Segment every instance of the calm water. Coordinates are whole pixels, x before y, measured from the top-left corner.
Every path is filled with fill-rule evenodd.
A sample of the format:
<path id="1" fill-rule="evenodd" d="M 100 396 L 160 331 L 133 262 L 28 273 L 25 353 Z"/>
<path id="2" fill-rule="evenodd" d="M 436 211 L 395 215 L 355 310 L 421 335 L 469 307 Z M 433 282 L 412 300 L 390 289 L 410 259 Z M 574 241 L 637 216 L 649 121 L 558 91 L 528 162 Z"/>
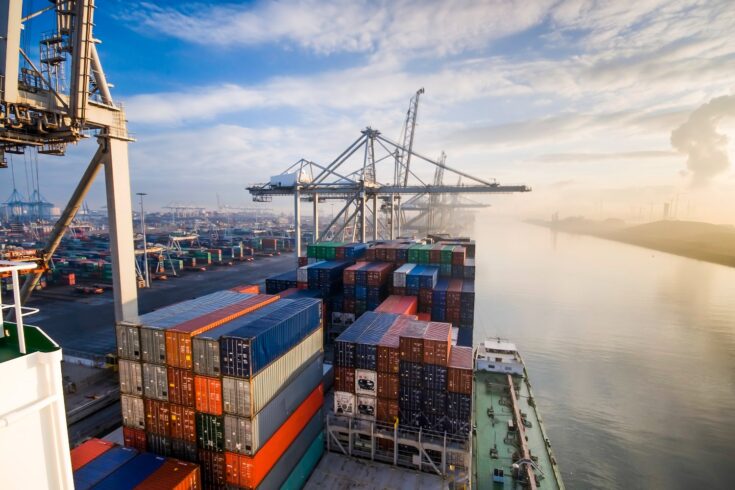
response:
<path id="1" fill-rule="evenodd" d="M 530 225 L 495 218 L 486 222 L 477 218 L 478 259 L 476 343 L 486 334 L 504 336 L 516 342 L 526 361 L 544 421 L 568 488 L 732 488 L 735 480 L 735 269 L 589 237 L 558 233 Z"/>

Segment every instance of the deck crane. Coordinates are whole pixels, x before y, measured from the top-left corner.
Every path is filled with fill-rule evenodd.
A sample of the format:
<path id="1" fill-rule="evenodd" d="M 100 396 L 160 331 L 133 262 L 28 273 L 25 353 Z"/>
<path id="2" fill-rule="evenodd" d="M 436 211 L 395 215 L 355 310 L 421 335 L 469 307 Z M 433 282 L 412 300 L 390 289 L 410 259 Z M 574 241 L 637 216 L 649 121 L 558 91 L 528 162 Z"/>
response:
<path id="1" fill-rule="evenodd" d="M 380 227 L 377 203 L 378 199 L 387 200 L 390 208 L 389 225 L 383 224 L 385 238 L 394 239 L 395 233 L 394 224 L 398 215 L 395 204 L 402 195 L 420 195 L 478 193 L 504 193 L 527 192 L 532 189 L 524 185 L 500 185 L 497 181 L 480 178 L 423 155 L 413 149 L 412 136 L 404 143 L 393 142 L 378 130 L 368 127 L 363 130 L 358 138 L 328 164 L 321 164 L 302 158 L 266 183 L 253 184 L 247 187 L 255 202 L 268 202 L 275 196 L 291 196 L 294 200 L 296 247 L 297 256 L 301 254 L 301 200 L 311 201 L 313 205 L 315 240 L 322 241 L 325 236 L 336 237 L 349 227 L 358 232 L 356 238 L 365 243 L 368 237 L 368 228 L 372 229 L 372 239 L 377 241 Z M 418 161 L 432 169 L 441 168 L 441 175 L 448 173 L 463 178 L 465 183 L 461 185 L 434 184 L 425 182 L 421 177 L 422 172 L 408 166 L 411 161 Z M 318 222 L 318 204 L 327 200 L 343 201 L 344 205 L 324 229 L 324 235 L 318 235 L 322 230 Z M 389 184 L 381 182 L 379 169 L 386 166 L 385 162 L 393 164 L 394 175 Z M 420 90 L 415 97 L 413 108 L 409 110 L 409 125 L 412 132 L 415 127 L 416 103 L 424 90 Z M 396 154 L 402 155 L 399 180 Z"/>
<path id="2" fill-rule="evenodd" d="M 407 186 L 410 169 L 410 164 L 413 147 L 416 125 L 417 121 L 420 96 L 426 92 L 422 86 L 409 101 L 409 106 L 401 135 L 402 139 L 402 149 L 396 150 L 395 155 L 394 185 L 399 186 Z M 398 212 L 398 234 L 400 237 L 403 222 L 405 221 L 401 208 L 400 194 L 397 196 Z M 389 199 L 395 199 L 392 195 Z"/>
<path id="3" fill-rule="evenodd" d="M 110 235 L 116 320 L 136 320 L 138 315 L 128 154 L 129 137 L 123 108 L 113 101 L 97 48 L 98 40 L 93 36 L 95 0 L 52 0 L 50 5 L 23 16 L 23 0 L 0 0 L 0 161 L 5 162 L 5 154 L 21 154 L 34 150 L 40 154 L 63 156 L 67 146 L 90 136 L 97 138 L 98 147 L 55 226 L 42 252 L 44 264 L 48 264 L 57 248 L 66 229 L 71 224 L 99 170 L 104 167 Z M 54 16 L 54 32 L 41 38 L 38 58 L 21 48 L 21 33 L 29 34 L 29 24 L 34 18 L 46 14 Z M 36 272 L 27 276 L 21 292 L 22 300 L 28 299 L 42 273 Z"/>

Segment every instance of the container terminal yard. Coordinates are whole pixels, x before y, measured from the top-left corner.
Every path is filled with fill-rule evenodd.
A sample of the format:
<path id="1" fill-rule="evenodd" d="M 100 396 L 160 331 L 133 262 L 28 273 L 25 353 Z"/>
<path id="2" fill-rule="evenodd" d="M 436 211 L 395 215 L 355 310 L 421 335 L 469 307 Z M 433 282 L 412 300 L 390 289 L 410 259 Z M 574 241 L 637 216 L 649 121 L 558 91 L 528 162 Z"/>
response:
<path id="1" fill-rule="evenodd" d="M 207 210 L 172 203 L 165 213 L 144 214 L 144 193 L 130 193 L 126 113 L 113 98 L 97 48 L 94 0 L 61 0 L 23 17 L 21 0 L 0 1 L 2 104 L 5 116 L 0 129 L 0 156 L 38 153 L 64 157 L 68 145 L 91 136 L 99 143 L 67 205 L 56 215 L 38 191 L 25 198 L 15 189 L 5 205 L 0 262 L 4 323 L 0 338 L 0 375 L 5 396 L 0 399 L 0 469 L 4 488 L 117 489 L 353 488 L 564 488 L 520 356 L 513 343 L 480 339 L 474 334 L 476 242 L 467 237 L 473 209 L 487 206 L 466 196 L 530 192 L 526 185 L 508 185 L 466 173 L 443 153 L 434 160 L 413 148 L 422 88 L 410 98 L 401 134 L 396 141 L 368 126 L 328 164 L 301 158 L 264 182 L 246 186 L 259 211 Z M 53 32 L 40 37 L 38 57 L 29 58 L 20 32 L 41 16 L 52 17 Z M 90 185 L 104 168 L 107 216 L 88 210 L 84 203 Z M 268 208 L 275 199 L 293 203 L 293 215 L 276 215 Z M 319 205 L 335 202 L 337 212 L 327 219 Z M 302 207 L 311 207 L 310 221 L 302 216 Z M 429 184 L 416 175 L 432 174 Z"/>

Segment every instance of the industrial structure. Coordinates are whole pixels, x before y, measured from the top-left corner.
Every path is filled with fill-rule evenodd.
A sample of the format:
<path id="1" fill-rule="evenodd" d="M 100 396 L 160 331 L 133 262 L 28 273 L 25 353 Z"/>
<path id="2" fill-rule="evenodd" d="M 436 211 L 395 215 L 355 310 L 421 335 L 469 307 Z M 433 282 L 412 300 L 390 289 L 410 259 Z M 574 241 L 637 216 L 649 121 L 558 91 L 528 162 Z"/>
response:
<path id="1" fill-rule="evenodd" d="M 399 143 L 389 139 L 378 130 L 368 127 L 361 131 L 361 135 L 330 163 L 324 165 L 302 158 L 266 183 L 252 185 L 247 188 L 256 202 L 271 201 L 273 196 L 292 196 L 294 200 L 296 255 L 301 256 L 301 200 L 313 202 L 314 237 L 316 241 L 344 238 L 345 230 L 349 230 L 353 241 L 367 242 L 370 229 L 372 241 L 379 238 L 392 239 L 401 235 L 406 223 L 405 206 L 409 204 L 408 209 L 424 210 L 429 219 L 436 219 L 436 214 L 428 209 L 450 209 L 454 203 L 446 201 L 440 196 L 467 193 L 510 193 L 531 191 L 526 185 L 503 186 L 496 181 L 476 177 L 446 164 L 445 156 L 435 160 L 413 150 L 419 102 L 424 90 L 420 88 L 411 99 Z M 328 200 L 343 201 L 344 205 L 325 228 L 321 228 L 319 222 L 319 203 Z M 416 169 L 416 160 L 434 169 L 434 180 L 430 182 L 423 181 Z M 390 181 L 382 180 L 378 169 L 386 167 L 394 172 Z M 443 183 L 448 174 L 464 180 L 455 185 Z M 381 209 L 388 215 L 381 220 L 377 201 L 382 201 Z M 402 203 L 405 196 L 415 196 L 415 199 Z"/>
<path id="2" fill-rule="evenodd" d="M 98 40 L 93 35 L 95 0 L 56 0 L 50 5 L 23 16 L 23 0 L 3 0 L 0 10 L 0 107 L 2 114 L 0 121 L 0 161 L 6 166 L 6 155 L 31 153 L 64 156 L 67 145 L 94 136 L 99 146 L 52 231 L 42 254 L 43 264 L 48 264 L 68 227 L 72 222 L 99 170 L 104 166 L 112 262 L 116 320 L 135 320 L 138 313 L 127 144 L 132 141 L 127 132 L 125 114 L 121 106 L 113 101 L 97 49 Z M 31 40 L 26 38 L 30 32 L 30 23 L 44 14 L 53 15 L 53 32 L 42 37 L 37 58 L 27 51 Z M 23 301 L 27 300 L 43 270 L 27 276 L 21 294 Z"/>

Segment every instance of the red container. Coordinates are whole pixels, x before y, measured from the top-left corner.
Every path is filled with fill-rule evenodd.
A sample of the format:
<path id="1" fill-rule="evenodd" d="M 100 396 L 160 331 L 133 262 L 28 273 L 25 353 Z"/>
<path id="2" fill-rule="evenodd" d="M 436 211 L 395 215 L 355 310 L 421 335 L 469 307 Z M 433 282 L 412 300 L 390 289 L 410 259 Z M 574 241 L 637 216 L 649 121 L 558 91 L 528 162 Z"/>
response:
<path id="1" fill-rule="evenodd" d="M 135 487 L 135 490 L 200 490 L 202 486 L 199 467 L 197 464 L 171 459 L 167 459 L 162 466 L 141 483 Z"/>
<path id="2" fill-rule="evenodd" d="M 396 247 L 392 245 L 388 246 L 386 246 L 386 250 L 385 259 L 388 262 L 395 263 L 396 261 Z"/>
<path id="3" fill-rule="evenodd" d="M 99 439 L 91 439 L 87 441 L 71 450 L 71 456 L 72 470 L 75 471 L 105 452 L 116 446 L 117 444 Z"/>
<path id="4" fill-rule="evenodd" d="M 429 288 L 421 288 L 419 291 L 418 302 L 419 306 L 423 309 L 431 309 L 432 301 L 433 290 Z"/>
<path id="5" fill-rule="evenodd" d="M 365 259 L 365 260 L 369 261 L 373 261 L 375 260 L 376 252 L 375 247 L 371 247 L 366 250 Z"/>
<path id="6" fill-rule="evenodd" d="M 446 295 L 447 309 L 454 308 L 454 307 L 459 308 L 461 305 L 461 296 L 463 284 L 463 279 L 450 279 Z"/>
<path id="7" fill-rule="evenodd" d="M 166 363 L 170 366 L 192 370 L 193 366 L 191 340 L 193 336 L 211 329 L 258 309 L 279 299 L 279 295 L 263 295 L 259 294 L 193 319 L 166 330 L 165 334 L 166 348 Z"/>
<path id="8" fill-rule="evenodd" d="M 400 365 L 399 336 L 402 331 L 410 321 L 415 319 L 415 317 L 405 316 L 401 316 L 395 321 L 377 344 L 377 371 L 390 374 L 398 374 Z"/>
<path id="9" fill-rule="evenodd" d="M 335 366 L 334 369 L 334 386 L 335 391 L 340 391 L 354 393 L 355 391 L 355 372 L 354 368 L 347 367 Z"/>
<path id="10" fill-rule="evenodd" d="M 123 427 L 123 439 L 125 447 L 133 448 L 141 452 L 145 452 L 147 448 L 146 432 L 142 429 L 138 429 L 127 427 Z"/>
<path id="11" fill-rule="evenodd" d="M 466 251 L 465 247 L 459 246 L 455 246 L 452 252 L 452 265 L 464 265 L 465 261 Z"/>
<path id="12" fill-rule="evenodd" d="M 423 344 L 423 363 L 444 366 L 448 366 L 451 346 L 452 327 L 450 323 L 429 322 Z"/>
<path id="13" fill-rule="evenodd" d="M 190 407 L 195 407 L 195 401 L 194 375 L 192 371 L 178 368 L 167 367 L 167 378 L 169 389 L 169 402 Z"/>
<path id="14" fill-rule="evenodd" d="M 398 314 L 405 315 L 412 315 L 416 314 L 417 306 L 417 298 L 412 296 L 403 296 L 393 295 L 384 300 L 375 311 L 377 312 Z"/>
<path id="15" fill-rule="evenodd" d="M 458 326 L 460 321 L 460 307 L 447 307 L 445 320 L 450 323 L 454 326 Z"/>
<path id="16" fill-rule="evenodd" d="M 274 434 L 257 452 L 254 456 L 250 456 L 226 452 L 226 483 L 248 489 L 256 489 L 261 482 L 311 419 L 323 407 L 323 388 L 321 383 L 293 413 Z"/>
<path id="17" fill-rule="evenodd" d="M 377 400 L 376 419 L 381 422 L 391 424 L 395 423 L 395 420 L 399 418 L 399 404 L 397 400 L 390 399 L 378 398 Z"/>
<path id="18" fill-rule="evenodd" d="M 72 286 L 76 284 L 75 275 L 74 273 L 68 273 L 66 277 L 66 281 L 68 285 Z"/>
<path id="19" fill-rule="evenodd" d="M 344 269 L 343 274 L 343 283 L 349 285 L 354 285 L 355 281 L 356 271 L 357 271 L 367 264 L 363 262 L 348 267 Z"/>
<path id="20" fill-rule="evenodd" d="M 184 440 L 188 442 L 197 442 L 196 432 L 195 411 L 193 408 L 180 405 L 169 404 L 171 437 Z"/>
<path id="21" fill-rule="evenodd" d="M 399 337 L 399 352 L 401 361 L 407 361 L 417 363 L 423 363 L 423 339 L 428 326 L 428 322 L 416 321 L 406 326 L 402 331 Z"/>
<path id="22" fill-rule="evenodd" d="M 259 294 L 260 292 L 260 287 L 255 284 L 251 284 L 249 285 L 238 286 L 231 289 L 233 291 L 245 294 Z"/>
<path id="23" fill-rule="evenodd" d="M 144 401 L 145 417 L 146 419 L 145 424 L 147 433 L 148 432 L 166 437 L 170 437 L 171 426 L 170 423 L 170 416 L 169 403 L 145 398 Z"/>
<path id="24" fill-rule="evenodd" d="M 385 261 L 386 259 L 387 253 L 387 249 L 385 245 L 379 245 L 375 247 L 375 260 L 378 261 Z"/>
<path id="25" fill-rule="evenodd" d="M 418 313 L 418 320 L 425 322 L 429 322 L 431 319 L 431 314 L 429 313 Z"/>
<path id="26" fill-rule="evenodd" d="M 204 488 L 221 489 L 226 487 L 226 481 L 225 454 L 203 449 L 199 449 L 198 454 L 198 462 L 200 466 L 201 474 L 201 480 Z"/>
<path id="27" fill-rule="evenodd" d="M 221 378 L 217 378 L 195 375 L 195 406 L 197 411 L 214 415 L 222 415 L 223 411 L 222 394 L 222 382 Z"/>
<path id="28" fill-rule="evenodd" d="M 375 263 L 370 265 L 367 271 L 367 285 L 370 287 L 378 287 L 384 284 L 389 278 L 393 270 L 393 264 L 385 262 L 387 263 Z"/>
<path id="29" fill-rule="evenodd" d="M 355 313 L 355 299 L 353 298 L 344 298 L 343 301 L 343 313 Z"/>
<path id="30" fill-rule="evenodd" d="M 435 244 L 429 251 L 429 263 L 434 264 L 441 264 L 441 251 L 444 245 L 439 244 Z"/>
<path id="31" fill-rule="evenodd" d="M 297 282 L 297 290 L 304 290 L 308 289 L 308 282 Z"/>
<path id="32" fill-rule="evenodd" d="M 399 375 L 378 372 L 377 377 L 377 396 L 381 398 L 394 400 L 398 400 L 399 394 L 399 385 L 400 381 Z"/>
<path id="33" fill-rule="evenodd" d="M 406 296 L 406 288 L 404 287 L 394 287 L 393 290 L 393 294 L 396 295 L 402 296 Z"/>
<path id="34" fill-rule="evenodd" d="M 298 267 L 302 267 L 308 265 L 308 257 L 306 256 L 299 256 L 297 260 L 297 265 Z"/>
<path id="35" fill-rule="evenodd" d="M 472 348 L 464 346 L 453 346 L 451 350 L 448 371 L 447 389 L 451 392 L 471 395 L 473 378 L 472 369 L 473 365 Z"/>

